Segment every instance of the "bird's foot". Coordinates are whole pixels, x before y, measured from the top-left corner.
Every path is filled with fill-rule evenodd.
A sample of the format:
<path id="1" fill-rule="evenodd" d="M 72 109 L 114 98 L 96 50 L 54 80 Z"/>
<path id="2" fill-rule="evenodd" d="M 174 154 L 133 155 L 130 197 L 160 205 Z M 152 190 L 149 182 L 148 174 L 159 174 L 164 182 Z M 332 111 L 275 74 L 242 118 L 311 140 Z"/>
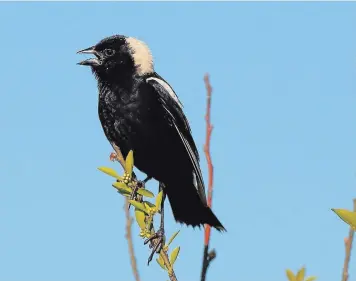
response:
<path id="1" fill-rule="evenodd" d="M 129 200 L 135 200 L 136 202 L 137 198 L 138 193 L 137 192 L 139 188 L 140 188 L 138 183 L 136 184 L 134 184 L 133 188 L 132 186 L 132 190 L 131 194 L 129 198 Z M 129 210 L 131 205 L 131 204 L 129 202 L 128 207 Z"/>
<path id="2" fill-rule="evenodd" d="M 148 242 L 153 242 L 150 246 L 151 249 L 152 247 L 152 251 L 148 259 L 148 265 L 152 260 L 155 253 L 159 253 L 162 249 L 164 245 L 165 241 L 164 229 L 161 226 L 158 231 L 153 235 L 149 238 L 144 241 L 145 246 Z"/>
<path id="3" fill-rule="evenodd" d="M 135 200 L 136 202 L 138 195 L 137 197 L 138 193 L 137 192 L 139 188 L 144 188 L 145 182 L 143 181 L 137 181 L 137 183 L 132 187 L 132 191 L 130 196 L 129 199 L 130 200 Z M 128 209 L 130 209 L 131 204 L 129 202 Z"/>
<path id="4" fill-rule="evenodd" d="M 145 184 L 151 179 L 153 178 L 151 176 L 147 176 L 143 181 L 137 181 L 137 184 L 139 188 L 145 188 Z"/>
<path id="5" fill-rule="evenodd" d="M 138 196 L 137 192 L 139 188 L 145 188 L 145 185 L 147 181 L 151 179 L 151 177 L 147 177 L 144 181 L 137 181 L 135 185 L 133 186 L 131 194 L 129 200 L 137 200 L 137 194 Z M 129 204 L 128 207 L 130 209 L 131 204 Z"/>
<path id="6" fill-rule="evenodd" d="M 143 181 L 139 181 L 138 179 L 137 183 L 137 187 L 140 188 L 145 188 L 145 183 L 147 182 Z"/>
<path id="7" fill-rule="evenodd" d="M 110 161 L 114 162 L 117 161 L 118 161 L 117 156 L 118 155 L 114 152 L 112 152 L 109 157 Z"/>

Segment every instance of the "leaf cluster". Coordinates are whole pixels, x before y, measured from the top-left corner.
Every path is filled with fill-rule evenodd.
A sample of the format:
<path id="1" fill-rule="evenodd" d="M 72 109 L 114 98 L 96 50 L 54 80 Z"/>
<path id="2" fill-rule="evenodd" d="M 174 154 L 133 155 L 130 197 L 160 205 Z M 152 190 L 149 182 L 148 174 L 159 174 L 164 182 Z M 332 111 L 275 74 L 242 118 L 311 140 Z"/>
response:
<path id="1" fill-rule="evenodd" d="M 159 214 L 163 196 L 163 191 L 159 192 L 156 197 L 149 189 L 138 186 L 138 182 L 134 179 L 133 174 L 134 160 L 133 151 L 130 151 L 126 157 L 124 173 L 121 177 L 114 169 L 107 167 L 99 167 L 98 169 L 104 173 L 116 179 L 116 181 L 112 185 L 118 192 L 125 197 L 130 198 L 133 191 L 136 190 L 138 195 L 136 199 L 128 199 L 129 202 L 134 208 L 136 222 L 140 229 L 140 237 L 144 239 L 150 238 L 155 232 L 153 225 L 155 216 Z M 176 231 L 171 237 L 168 243 L 163 246 L 156 261 L 163 269 L 169 272 L 173 271 L 173 266 L 180 252 L 180 246 L 173 249 L 170 254 L 169 263 L 165 262 L 164 254 L 169 253 L 169 247 L 180 231 Z M 154 203 L 151 202 L 145 199 L 150 198 L 154 199 Z"/>

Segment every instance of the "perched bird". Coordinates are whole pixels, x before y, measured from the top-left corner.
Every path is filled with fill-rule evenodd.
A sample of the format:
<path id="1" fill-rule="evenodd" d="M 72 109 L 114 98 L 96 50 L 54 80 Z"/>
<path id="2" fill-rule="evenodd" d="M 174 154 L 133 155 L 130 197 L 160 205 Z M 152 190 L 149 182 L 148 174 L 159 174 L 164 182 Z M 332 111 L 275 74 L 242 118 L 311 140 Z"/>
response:
<path id="1" fill-rule="evenodd" d="M 163 191 L 167 195 L 176 221 L 189 225 L 196 226 L 207 224 L 219 230 L 225 230 L 222 224 L 207 205 L 204 183 L 199 163 L 199 155 L 191 133 L 189 124 L 183 112 L 183 107 L 177 96 L 169 84 L 154 71 L 152 52 L 145 43 L 135 38 L 120 35 L 116 35 L 104 39 L 92 47 L 80 51 L 77 53 L 94 55 L 94 57 L 81 61 L 80 65 L 90 66 L 98 82 L 99 96 L 98 113 L 105 135 L 111 144 L 118 146 L 125 157 L 130 150 L 134 151 L 135 166 L 149 177 L 156 179 L 163 187 Z"/>

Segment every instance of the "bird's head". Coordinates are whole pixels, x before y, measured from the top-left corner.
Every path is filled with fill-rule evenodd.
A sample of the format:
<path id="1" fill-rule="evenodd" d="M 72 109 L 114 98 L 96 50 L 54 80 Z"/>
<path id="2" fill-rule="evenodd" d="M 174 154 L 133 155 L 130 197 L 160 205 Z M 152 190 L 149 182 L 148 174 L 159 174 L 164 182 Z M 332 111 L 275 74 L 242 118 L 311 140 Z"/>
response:
<path id="1" fill-rule="evenodd" d="M 90 54 L 95 56 L 77 63 L 80 65 L 90 66 L 96 75 L 103 78 L 113 75 L 117 77 L 123 75 L 123 76 L 130 75 L 143 75 L 154 72 L 153 67 L 153 59 L 150 51 L 147 45 L 143 42 L 137 39 L 120 35 L 117 35 L 109 37 L 102 40 L 94 46 L 78 51 L 77 54 Z"/>

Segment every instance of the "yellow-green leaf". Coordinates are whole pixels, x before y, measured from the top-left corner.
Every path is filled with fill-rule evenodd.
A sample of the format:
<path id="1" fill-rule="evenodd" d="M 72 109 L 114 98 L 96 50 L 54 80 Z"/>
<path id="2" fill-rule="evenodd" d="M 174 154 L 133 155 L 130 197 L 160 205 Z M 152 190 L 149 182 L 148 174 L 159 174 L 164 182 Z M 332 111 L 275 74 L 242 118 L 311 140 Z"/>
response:
<path id="1" fill-rule="evenodd" d="M 342 220 L 348 224 L 355 230 L 356 230 L 356 212 L 348 211 L 350 210 L 340 209 L 332 209 Z"/>
<path id="2" fill-rule="evenodd" d="M 145 216 L 144 212 L 136 208 L 135 210 L 135 214 L 136 220 L 138 224 L 141 229 L 145 229 L 146 227 L 145 220 Z"/>
<path id="3" fill-rule="evenodd" d="M 308 277 L 304 280 L 307 281 L 314 281 L 318 278 L 314 276 L 309 276 L 311 277 Z"/>
<path id="4" fill-rule="evenodd" d="M 162 269 L 166 270 L 166 267 L 165 267 L 163 259 L 162 259 L 160 255 L 159 258 L 156 259 L 157 263 L 161 266 Z"/>
<path id="5" fill-rule="evenodd" d="M 153 198 L 154 196 L 154 194 L 148 190 L 146 189 L 139 188 L 137 191 L 137 193 L 141 195 L 146 197 Z"/>
<path id="6" fill-rule="evenodd" d="M 99 167 L 98 169 L 104 173 L 105 173 L 117 179 L 122 179 L 122 177 L 120 177 L 118 173 L 113 169 L 108 167 Z"/>
<path id="7" fill-rule="evenodd" d="M 113 186 L 117 189 L 123 192 L 127 193 L 131 193 L 132 191 L 132 189 L 128 187 L 125 183 L 121 182 L 117 182 L 113 183 Z"/>
<path id="8" fill-rule="evenodd" d="M 155 204 L 157 208 L 157 210 L 160 210 L 162 201 L 163 193 L 163 191 L 160 191 L 156 197 L 156 204 Z"/>
<path id="9" fill-rule="evenodd" d="M 133 169 L 134 163 L 133 152 L 131 149 L 126 158 L 125 172 L 131 176 Z"/>
<path id="10" fill-rule="evenodd" d="M 296 276 L 296 281 L 304 281 L 305 273 L 305 268 L 303 268 L 305 267 L 301 268 L 298 272 Z"/>
<path id="11" fill-rule="evenodd" d="M 173 241 L 178 234 L 179 234 L 180 230 L 176 232 L 171 236 L 171 238 L 169 239 L 168 246 L 173 242 Z"/>
<path id="12" fill-rule="evenodd" d="M 126 197 L 130 197 L 131 195 L 131 193 L 127 193 L 123 191 L 119 190 L 117 191 L 122 195 Z"/>
<path id="13" fill-rule="evenodd" d="M 121 181 L 117 181 L 113 183 L 114 186 L 121 189 L 129 188 L 127 184 Z"/>
<path id="14" fill-rule="evenodd" d="M 296 281 L 296 278 L 294 274 L 291 270 L 287 269 L 286 272 L 287 277 L 289 281 Z"/>
<path id="15" fill-rule="evenodd" d="M 141 203 L 134 200 L 129 200 L 129 203 L 139 210 L 140 210 L 146 213 L 147 215 L 148 213 L 148 212 L 144 205 L 144 204 Z"/>
<path id="16" fill-rule="evenodd" d="M 180 249 L 180 247 L 178 247 L 174 249 L 171 253 L 170 258 L 170 262 L 172 266 L 173 266 L 173 265 L 175 262 L 178 256 Z"/>
<path id="17" fill-rule="evenodd" d="M 152 203 L 148 201 L 144 201 L 142 202 L 146 204 L 151 208 L 156 208 L 156 206 Z"/>

